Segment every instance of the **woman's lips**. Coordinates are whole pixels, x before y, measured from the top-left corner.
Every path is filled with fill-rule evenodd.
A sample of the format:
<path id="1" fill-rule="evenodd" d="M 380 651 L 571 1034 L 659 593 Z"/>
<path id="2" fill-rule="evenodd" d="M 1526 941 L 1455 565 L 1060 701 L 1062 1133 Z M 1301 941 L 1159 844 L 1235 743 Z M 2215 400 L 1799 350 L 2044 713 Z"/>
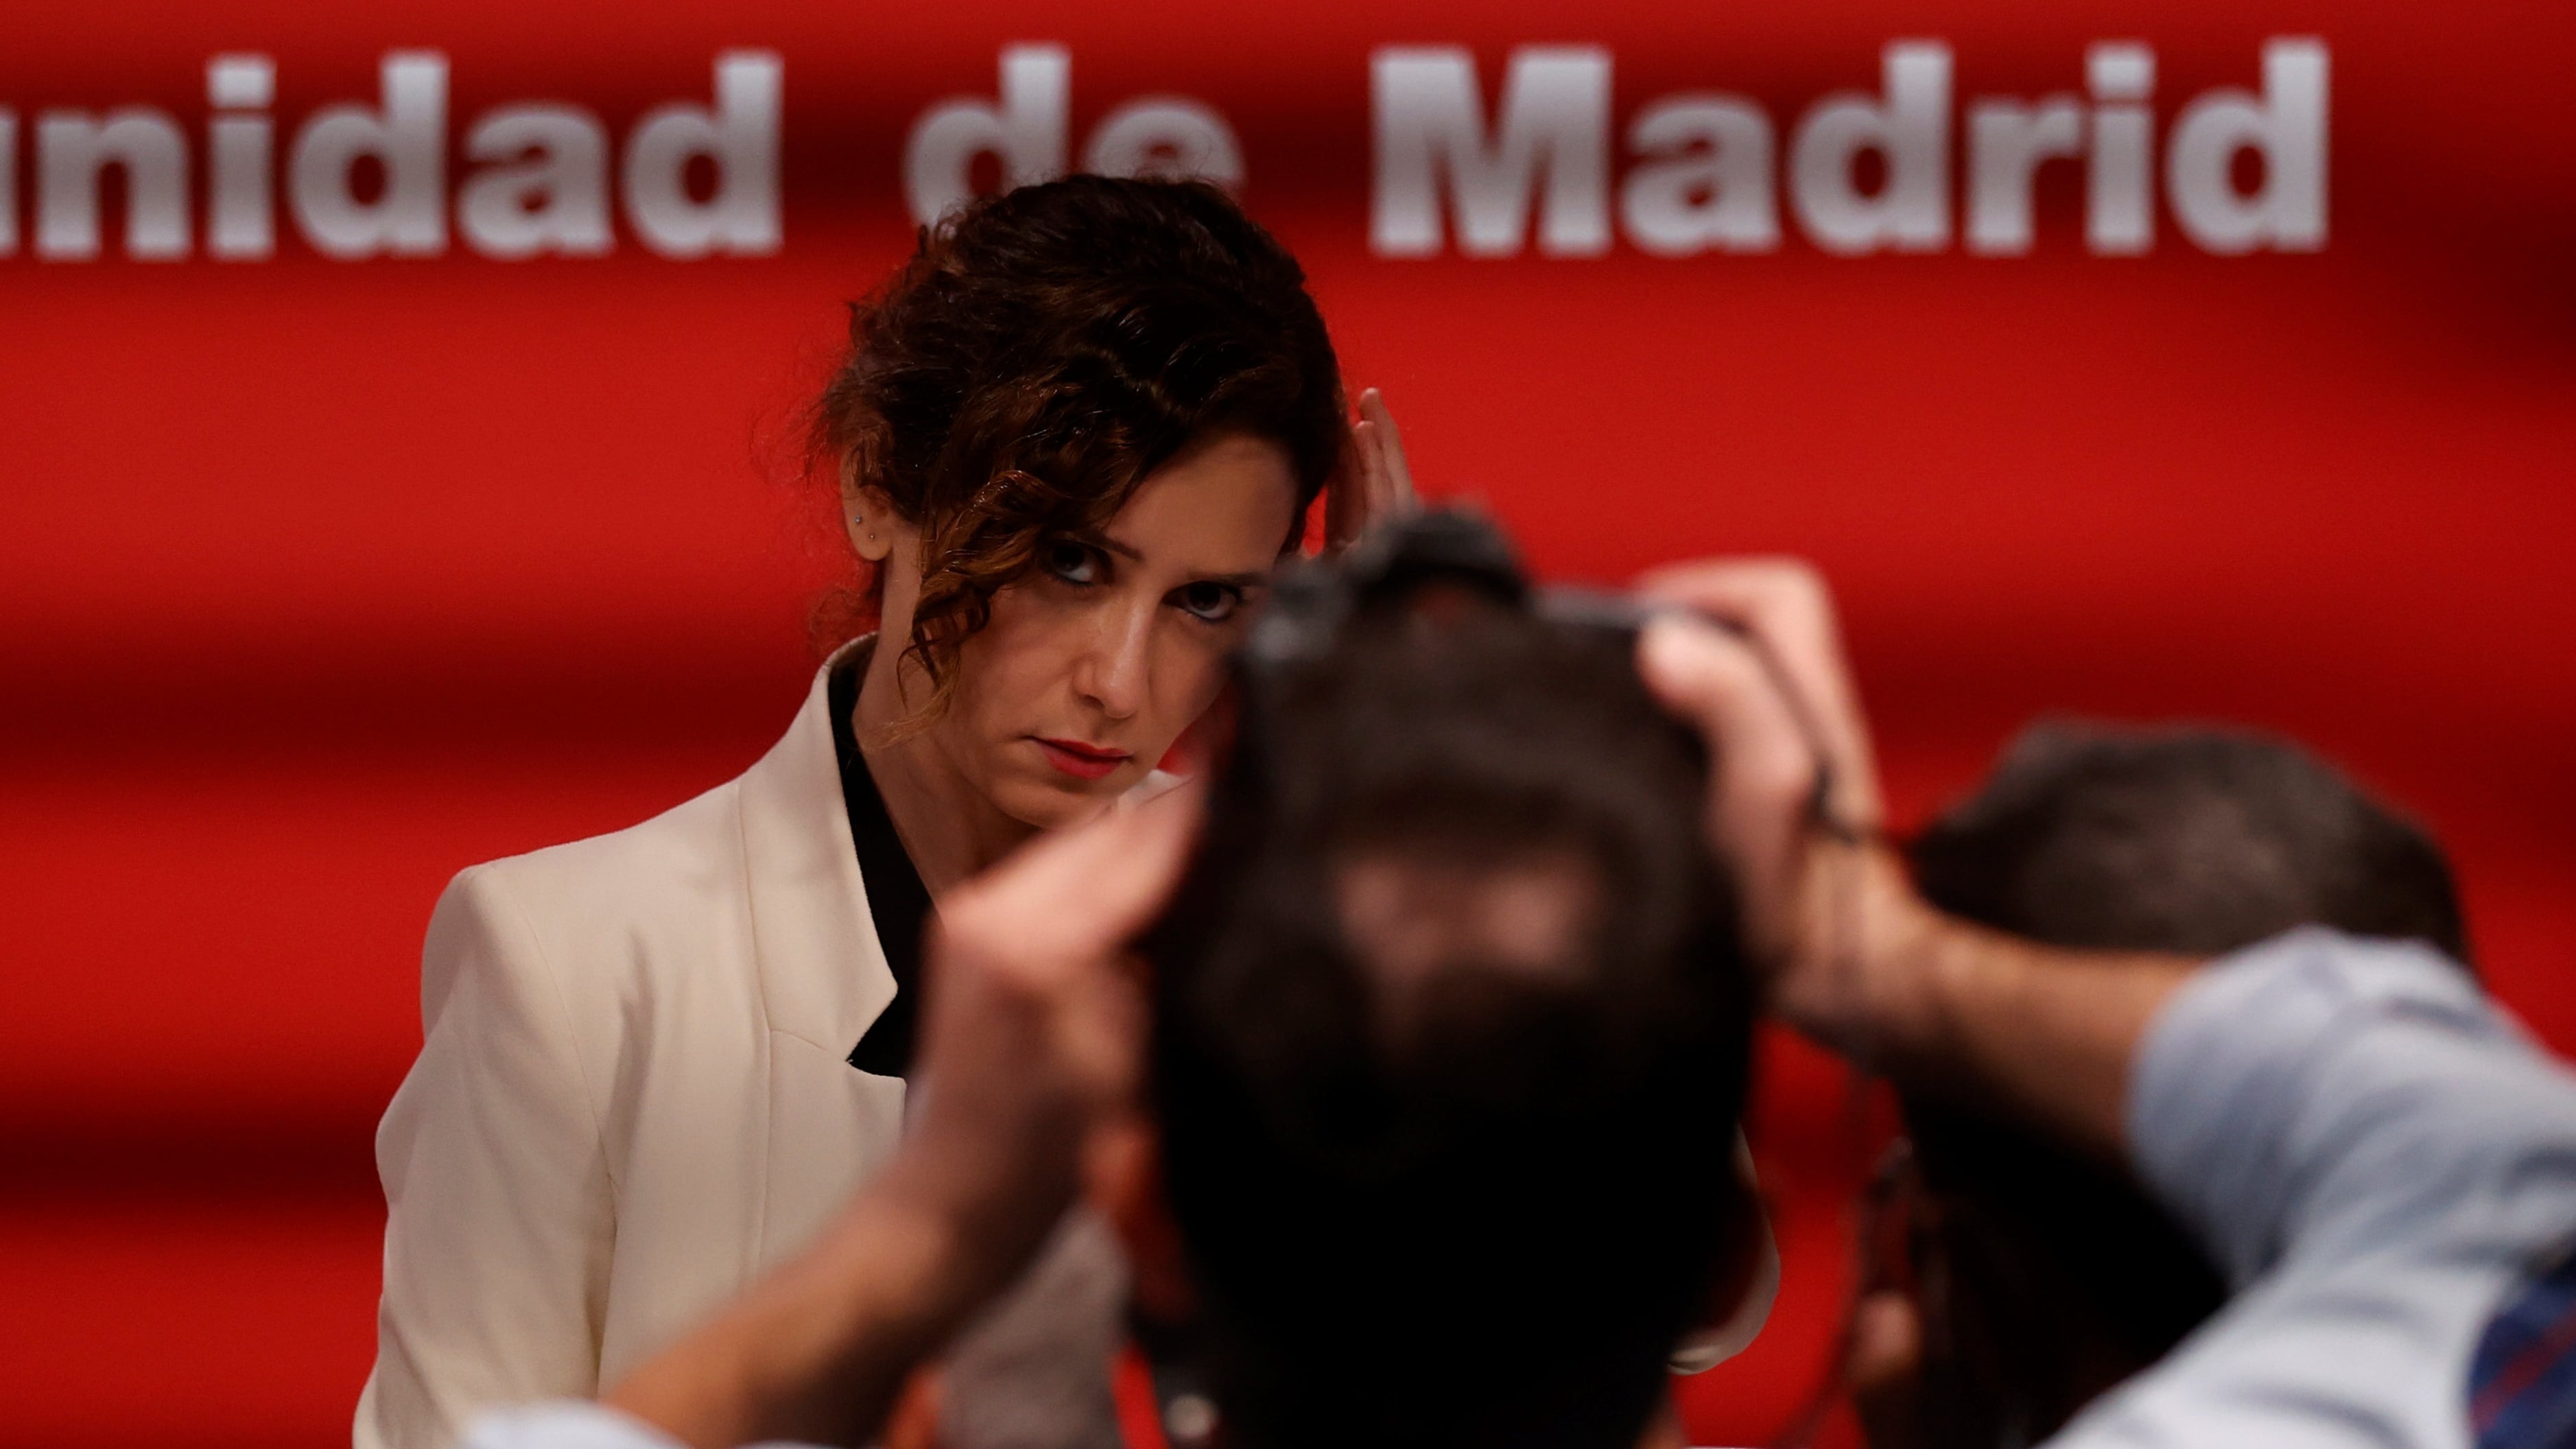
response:
<path id="1" fill-rule="evenodd" d="M 1097 780 L 1115 772 L 1131 758 L 1131 753 L 1071 740 L 1032 737 L 1053 767 L 1067 774 L 1085 780 Z"/>

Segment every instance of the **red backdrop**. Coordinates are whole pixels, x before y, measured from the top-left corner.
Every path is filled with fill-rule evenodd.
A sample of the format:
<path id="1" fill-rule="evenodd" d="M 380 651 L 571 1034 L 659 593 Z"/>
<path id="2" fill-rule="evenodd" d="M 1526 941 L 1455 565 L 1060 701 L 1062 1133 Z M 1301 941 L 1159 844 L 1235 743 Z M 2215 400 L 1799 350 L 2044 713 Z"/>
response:
<path id="1" fill-rule="evenodd" d="M 1305 258 L 1353 379 L 1388 391 L 1428 491 L 1486 498 L 1551 573 L 1606 580 L 1678 554 L 1782 550 L 1819 559 L 1837 580 L 1896 799 L 1910 819 L 1967 783 L 2013 726 L 2040 710 L 2244 720 L 2308 738 L 2435 824 L 2461 860 L 2477 938 L 2498 989 L 2556 1044 L 2576 1043 L 2576 992 L 2561 975 L 2576 873 L 2576 644 L 2566 575 L 2576 437 L 2576 204 L 2562 107 L 2572 28 L 2564 5 L 1863 3 L 1784 6 L 1122 6 L 1085 16 L 1034 4 L 899 11 L 740 3 L 685 17 L 604 4 L 152 5 L 106 0 L 12 14 L 0 50 L 14 233 L 0 256 L 0 825 L 0 1441 L 316 1445 L 338 1440 L 370 1356 L 378 1231 L 368 1134 L 417 1043 L 416 946 L 433 896 L 463 864 L 629 823 L 739 771 L 786 722 L 806 679 L 805 608 L 827 572 L 781 442 L 834 347 L 841 311 L 905 251 L 904 138 L 942 97 L 992 94 L 1002 44 L 1053 40 L 1070 54 L 1072 143 L 1132 96 L 1177 92 L 1221 112 L 1241 144 L 1247 203 Z M 2080 164 L 2043 168 L 2030 254 L 1828 254 L 1784 203 L 1779 245 L 1745 254 L 1649 255 L 1617 227 L 1602 256 L 1374 255 L 1370 51 L 1385 44 L 1469 46 L 1490 105 L 1515 45 L 1597 45 L 1613 62 L 1612 132 L 1672 92 L 1731 91 L 1765 108 L 1781 139 L 1826 91 L 1878 91 L 1886 42 L 1946 39 L 1960 97 L 2082 92 L 2089 43 L 2135 38 L 2156 49 L 2158 125 L 2213 86 L 2259 87 L 2265 40 L 2315 35 L 2332 54 L 2327 235 L 2319 251 L 2216 255 L 2164 214 L 2146 257 L 2087 250 Z M 318 106 L 375 99 L 385 52 L 434 48 L 449 59 L 449 207 L 469 122 L 500 103 L 537 98 L 589 108 L 617 147 L 651 106 L 708 99 L 713 57 L 743 47 L 782 59 L 781 245 L 766 254 L 666 259 L 617 214 L 608 255 L 497 261 L 451 237 L 436 256 L 326 259 L 281 209 L 270 259 L 207 256 L 207 60 L 220 52 L 272 56 L 279 155 Z M 1841 1281 L 1838 1197 L 1857 1167 L 1831 1068 L 1776 1043 L 1756 1143 L 1779 1202 L 1790 1276 L 1774 1331 L 1754 1353 L 1685 1390 L 1697 1439 L 1743 1443 L 1773 1430 L 1819 1369 Z M 178 261 L 128 257 L 116 178 L 97 260 L 38 256 L 41 116 L 142 105 L 167 113 L 189 147 L 197 234 Z"/>

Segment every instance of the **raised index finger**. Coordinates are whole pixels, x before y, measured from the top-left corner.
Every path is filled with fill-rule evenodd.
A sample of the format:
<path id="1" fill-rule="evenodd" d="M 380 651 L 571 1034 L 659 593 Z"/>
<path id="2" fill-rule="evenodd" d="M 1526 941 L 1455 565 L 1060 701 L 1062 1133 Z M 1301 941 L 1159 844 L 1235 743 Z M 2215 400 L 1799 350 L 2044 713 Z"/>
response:
<path id="1" fill-rule="evenodd" d="M 1375 433 L 1379 495 L 1372 499 L 1372 508 L 1401 513 L 1415 506 L 1417 497 L 1398 426 L 1380 391 L 1372 387 L 1363 393 L 1360 402 L 1360 412 Z"/>

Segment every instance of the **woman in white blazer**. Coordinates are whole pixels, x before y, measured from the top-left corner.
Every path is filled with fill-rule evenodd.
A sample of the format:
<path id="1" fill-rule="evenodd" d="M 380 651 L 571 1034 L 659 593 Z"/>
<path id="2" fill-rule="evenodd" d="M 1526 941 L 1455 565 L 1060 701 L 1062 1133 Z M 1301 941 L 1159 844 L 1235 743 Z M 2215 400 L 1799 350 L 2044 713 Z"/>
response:
<path id="1" fill-rule="evenodd" d="M 1216 695 L 1224 657 L 1329 479 L 1327 534 L 1341 536 L 1407 491 L 1390 421 L 1372 395 L 1349 425 L 1333 349 L 1294 260 L 1218 191 L 1200 185 L 1075 178 L 978 202 L 941 224 L 874 300 L 854 310 L 849 356 L 814 411 L 817 452 L 859 566 L 852 623 L 877 628 L 830 654 L 784 737 L 740 778 L 632 829 L 465 870 L 438 902 L 423 955 L 424 1048 L 380 1126 L 376 1153 L 389 1208 L 378 1358 L 357 1410 L 356 1449 L 444 1449 L 480 1409 L 596 1392 L 800 1246 L 889 1153 L 901 1129 L 921 932 L 933 898 L 1040 830 L 1075 820 L 1139 786 Z"/>
<path id="2" fill-rule="evenodd" d="M 886 1156 L 901 1131 L 919 936 L 931 899 L 1037 831 L 1081 817 L 1139 785 L 1214 698 L 1225 654 L 1329 477 L 1346 523 L 1395 486 L 1378 419 L 1349 428 L 1332 344 L 1291 257 L 1212 187 L 1082 177 L 1007 193 L 944 222 L 872 303 L 854 309 L 851 352 L 814 414 L 864 584 L 852 593 L 882 629 L 831 654 L 782 740 L 738 779 L 632 829 L 465 870 L 438 903 L 423 955 L 424 1048 L 380 1126 L 376 1153 L 389 1208 L 378 1358 L 356 1414 L 358 1449 L 444 1449 L 474 1412 L 499 1403 L 593 1392 L 798 1247 Z"/>

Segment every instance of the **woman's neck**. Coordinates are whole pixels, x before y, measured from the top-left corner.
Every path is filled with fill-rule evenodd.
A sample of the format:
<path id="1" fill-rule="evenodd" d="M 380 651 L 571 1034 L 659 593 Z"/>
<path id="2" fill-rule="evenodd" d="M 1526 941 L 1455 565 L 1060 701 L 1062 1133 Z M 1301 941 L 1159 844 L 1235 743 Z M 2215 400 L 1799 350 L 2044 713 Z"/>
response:
<path id="1" fill-rule="evenodd" d="M 919 698 L 927 691 L 917 665 L 906 662 L 902 650 L 874 647 L 866 664 L 853 710 L 853 733 L 900 840 L 922 882 L 934 897 L 988 867 L 1033 834 L 1036 828 L 1003 813 L 950 763 L 938 746 L 936 726 L 899 733 L 894 727 L 909 717 L 913 707 L 906 697 Z"/>

